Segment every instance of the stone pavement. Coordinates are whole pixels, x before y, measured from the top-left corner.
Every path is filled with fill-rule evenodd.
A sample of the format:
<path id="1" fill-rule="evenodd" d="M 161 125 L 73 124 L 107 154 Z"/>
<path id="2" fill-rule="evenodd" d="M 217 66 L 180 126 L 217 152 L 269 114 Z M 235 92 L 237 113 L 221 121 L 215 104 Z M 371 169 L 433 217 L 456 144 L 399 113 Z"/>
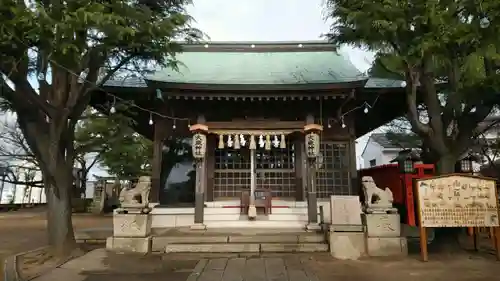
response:
<path id="1" fill-rule="evenodd" d="M 414 256 L 408 258 L 394 259 L 366 259 L 358 261 L 346 261 L 334 260 L 327 254 L 272 254 L 264 256 L 212 255 L 203 258 L 196 254 L 186 255 L 141 255 L 110 253 L 102 249 L 98 249 L 67 263 L 33 280 L 40 281 L 51 281 L 55 280 L 74 281 L 230 281 L 334 281 L 338 280 L 361 281 L 440 281 L 448 279 L 456 281 L 482 281 L 497 280 L 500 275 L 500 262 L 495 261 L 493 255 L 473 255 L 465 254 L 442 256 L 435 255 L 430 257 L 432 261 L 425 263 L 421 262 Z"/>

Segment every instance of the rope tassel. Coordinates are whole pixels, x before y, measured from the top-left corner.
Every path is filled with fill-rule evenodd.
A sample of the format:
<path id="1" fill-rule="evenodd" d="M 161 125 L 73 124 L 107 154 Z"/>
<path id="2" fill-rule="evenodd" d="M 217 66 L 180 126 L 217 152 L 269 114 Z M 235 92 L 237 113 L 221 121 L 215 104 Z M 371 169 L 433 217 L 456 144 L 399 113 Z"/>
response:
<path id="1" fill-rule="evenodd" d="M 271 150 L 271 142 L 270 135 L 266 135 L 265 140 L 266 138 L 265 145 L 265 150 Z"/>
<path id="2" fill-rule="evenodd" d="M 281 149 L 285 149 L 286 147 L 285 135 L 283 134 L 281 134 L 280 147 Z"/>
<path id="3" fill-rule="evenodd" d="M 219 135 L 219 139 L 218 148 L 220 149 L 224 149 L 224 137 L 221 133 L 221 135 Z"/>
<path id="4" fill-rule="evenodd" d="M 253 150 L 257 149 L 256 148 L 256 145 L 255 136 L 253 135 L 250 136 L 250 141 L 249 148 Z"/>
<path id="5" fill-rule="evenodd" d="M 234 143 L 234 148 L 236 149 L 240 149 L 240 140 L 239 135 L 235 135 L 234 138 L 235 138 Z"/>

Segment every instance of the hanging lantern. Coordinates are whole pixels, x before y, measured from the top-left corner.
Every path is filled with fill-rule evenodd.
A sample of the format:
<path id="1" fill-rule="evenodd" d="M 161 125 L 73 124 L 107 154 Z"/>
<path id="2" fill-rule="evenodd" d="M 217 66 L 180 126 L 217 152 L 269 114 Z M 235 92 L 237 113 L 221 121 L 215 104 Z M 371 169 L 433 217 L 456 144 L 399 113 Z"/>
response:
<path id="1" fill-rule="evenodd" d="M 244 135 L 242 134 L 239 135 L 240 140 L 241 141 L 239 141 L 242 147 L 244 147 L 246 145 L 246 141 Z"/>
<path id="2" fill-rule="evenodd" d="M 320 146 L 320 138 L 318 134 L 313 132 L 306 134 L 306 140 L 305 138 L 307 157 L 310 158 L 315 158 L 319 155 L 320 149 L 319 144 Z"/>
<path id="3" fill-rule="evenodd" d="M 207 140 L 205 135 L 200 133 L 197 133 L 193 135 L 193 142 L 192 149 L 193 157 L 196 159 L 200 159 L 204 158 L 206 151 L 206 144 Z"/>
<path id="4" fill-rule="evenodd" d="M 228 135 L 227 145 L 229 148 L 233 147 L 233 143 L 232 136 L 230 135 Z"/>

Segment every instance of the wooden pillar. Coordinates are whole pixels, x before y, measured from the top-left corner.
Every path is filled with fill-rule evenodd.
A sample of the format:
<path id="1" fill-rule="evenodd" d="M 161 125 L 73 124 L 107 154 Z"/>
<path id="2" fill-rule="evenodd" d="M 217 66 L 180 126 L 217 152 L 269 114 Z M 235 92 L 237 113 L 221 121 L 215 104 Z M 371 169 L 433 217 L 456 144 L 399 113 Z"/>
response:
<path id="1" fill-rule="evenodd" d="M 204 216 L 205 186 L 206 181 L 205 178 L 206 158 L 198 160 L 194 160 L 196 161 L 196 179 L 195 202 L 195 212 L 194 223 L 197 225 L 203 225 L 204 220 Z"/>
<path id="2" fill-rule="evenodd" d="M 205 155 L 201 158 L 195 159 L 196 167 L 196 174 L 195 197 L 195 204 L 194 225 L 191 226 L 192 229 L 205 229 L 204 220 L 205 195 L 206 187 L 206 170 L 207 154 L 205 151 Z M 199 116 L 197 119 L 197 124 L 191 127 L 191 131 L 196 134 L 202 134 L 206 136 L 206 141 L 208 138 L 206 135 L 208 130 L 205 125 L 205 120 L 204 116 Z M 195 149 L 196 142 L 195 140 L 192 144 Z M 206 145 L 206 151 L 208 148 Z M 207 145 L 207 143 L 204 144 Z"/>
<path id="3" fill-rule="evenodd" d="M 160 193 L 162 189 L 160 185 L 161 181 L 162 159 L 162 155 L 164 136 L 165 126 L 164 122 L 158 120 L 154 121 L 154 129 L 153 150 L 152 171 L 151 182 L 150 203 L 160 203 L 159 199 Z"/>
<path id="4" fill-rule="evenodd" d="M 312 158 L 308 157 L 307 164 L 307 175 L 308 179 L 307 184 L 307 192 L 308 214 L 308 221 L 307 230 L 319 230 L 318 217 L 317 195 L 316 186 L 316 158 Z M 313 115 L 308 115 L 306 118 L 306 126 L 315 124 Z M 306 135 L 309 133 L 308 130 L 304 130 Z M 306 146 L 308 145 L 305 141 L 304 144 Z"/>

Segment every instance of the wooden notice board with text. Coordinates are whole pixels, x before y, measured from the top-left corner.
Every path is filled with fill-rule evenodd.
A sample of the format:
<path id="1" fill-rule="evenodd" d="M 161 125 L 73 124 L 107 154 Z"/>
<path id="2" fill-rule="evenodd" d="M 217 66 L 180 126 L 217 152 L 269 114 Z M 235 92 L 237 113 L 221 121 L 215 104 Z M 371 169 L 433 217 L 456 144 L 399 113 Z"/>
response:
<path id="1" fill-rule="evenodd" d="M 421 239 L 427 239 L 421 234 L 426 234 L 425 228 L 458 227 L 491 227 L 497 229 L 496 236 L 500 235 L 498 230 L 499 226 L 499 214 L 498 193 L 496 189 L 496 183 L 494 179 L 458 174 L 450 174 L 450 175 L 434 177 L 416 180 L 415 188 L 418 215 Z M 423 259 L 427 261 L 427 241 L 421 241 L 422 255 Z"/>

